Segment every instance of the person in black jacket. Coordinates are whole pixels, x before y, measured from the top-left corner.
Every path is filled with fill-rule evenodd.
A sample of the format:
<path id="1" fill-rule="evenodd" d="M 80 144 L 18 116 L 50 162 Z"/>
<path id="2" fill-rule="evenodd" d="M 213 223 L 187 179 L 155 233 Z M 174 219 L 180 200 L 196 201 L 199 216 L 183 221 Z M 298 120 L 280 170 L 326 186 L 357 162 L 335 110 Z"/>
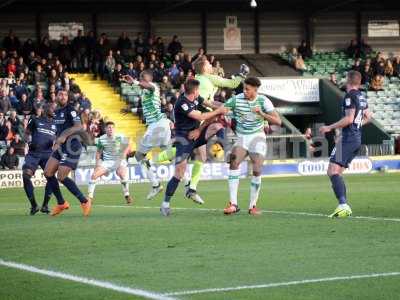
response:
<path id="1" fill-rule="evenodd" d="M 15 152 L 13 147 L 9 147 L 6 152 L 1 158 L 0 164 L 1 168 L 6 169 L 15 169 L 18 167 L 19 163 L 19 159 Z"/>
<path id="2" fill-rule="evenodd" d="M 175 56 L 177 54 L 182 51 L 182 46 L 178 39 L 178 36 L 176 35 L 174 35 L 172 40 L 170 44 L 168 46 L 168 50 L 167 48 L 168 54 L 169 52 L 171 56 Z"/>

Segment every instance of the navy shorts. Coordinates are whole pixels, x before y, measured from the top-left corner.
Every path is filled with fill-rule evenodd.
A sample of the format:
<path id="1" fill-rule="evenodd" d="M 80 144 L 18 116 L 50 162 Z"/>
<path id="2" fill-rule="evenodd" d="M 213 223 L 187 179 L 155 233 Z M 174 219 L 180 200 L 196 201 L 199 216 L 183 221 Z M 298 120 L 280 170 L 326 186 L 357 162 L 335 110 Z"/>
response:
<path id="1" fill-rule="evenodd" d="M 361 142 L 357 141 L 339 141 L 336 145 L 334 149 L 332 151 L 330 159 L 330 162 L 340 165 L 341 167 L 348 168 L 352 160 L 356 157 L 359 152 L 361 146 Z"/>
<path id="2" fill-rule="evenodd" d="M 51 152 L 43 152 L 29 151 L 25 158 L 24 164 L 22 167 L 23 170 L 27 169 L 32 170 L 34 174 L 35 172 L 39 166 L 40 166 L 42 170 L 44 170 L 47 162 L 51 155 Z"/>
<path id="3" fill-rule="evenodd" d="M 199 137 L 197 140 L 191 140 L 187 138 L 189 132 L 185 133 L 181 132 L 177 132 L 174 145 L 176 148 L 176 157 L 175 164 L 178 164 L 184 160 L 185 160 L 189 159 L 194 149 L 195 149 L 206 144 L 207 144 L 206 136 L 207 128 L 208 127 L 204 128 Z"/>
<path id="4" fill-rule="evenodd" d="M 77 168 L 80 157 L 82 150 L 82 145 L 79 140 L 74 139 L 70 141 L 68 141 L 60 146 L 57 150 L 53 152 L 51 156 L 57 160 L 59 161 L 59 165 L 62 166 L 66 166 L 74 170 Z"/>

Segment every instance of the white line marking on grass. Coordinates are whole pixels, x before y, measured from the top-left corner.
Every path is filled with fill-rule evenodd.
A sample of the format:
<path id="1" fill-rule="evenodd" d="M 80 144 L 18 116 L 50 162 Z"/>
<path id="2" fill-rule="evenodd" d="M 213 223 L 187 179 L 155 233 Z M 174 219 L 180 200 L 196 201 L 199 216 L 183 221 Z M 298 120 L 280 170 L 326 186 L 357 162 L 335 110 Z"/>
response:
<path id="1" fill-rule="evenodd" d="M 110 290 L 116 291 L 122 293 L 138 296 L 149 299 L 160 300 L 172 300 L 177 299 L 165 295 L 145 290 L 127 287 L 115 284 L 110 282 L 93 279 L 85 277 L 82 277 L 65 273 L 43 269 L 37 268 L 33 266 L 18 263 L 4 260 L 0 258 L 0 265 L 7 267 L 47 276 L 55 278 L 58 278 L 75 282 L 88 285 L 99 287 Z"/>
<path id="2" fill-rule="evenodd" d="M 318 217 L 322 217 L 326 218 L 330 215 L 319 213 L 314 213 L 302 212 L 290 211 L 268 210 L 262 210 L 262 212 L 274 214 L 294 215 L 305 216 Z M 352 216 L 348 219 L 355 219 L 368 220 L 381 221 L 400 222 L 400 218 L 375 217 L 373 216 Z M 135 206 L 113 205 L 94 205 L 98 207 L 111 208 L 126 208 L 147 209 L 159 209 L 159 207 L 147 206 Z M 212 211 L 222 211 L 222 209 L 208 208 L 194 208 L 172 207 L 172 210 L 189 210 Z"/>
<path id="3" fill-rule="evenodd" d="M 180 291 L 166 293 L 163 295 L 170 296 L 175 296 L 190 295 L 207 293 L 226 292 L 253 289 L 266 289 L 270 288 L 292 286 L 299 285 L 316 283 L 337 281 L 358 279 L 375 278 L 396 276 L 400 276 L 400 272 L 392 272 L 388 273 L 378 273 L 359 275 L 342 276 L 322 278 L 300 280 L 284 282 L 271 283 L 256 285 L 247 285 L 234 287 L 218 288 L 213 288 L 192 290 Z"/>

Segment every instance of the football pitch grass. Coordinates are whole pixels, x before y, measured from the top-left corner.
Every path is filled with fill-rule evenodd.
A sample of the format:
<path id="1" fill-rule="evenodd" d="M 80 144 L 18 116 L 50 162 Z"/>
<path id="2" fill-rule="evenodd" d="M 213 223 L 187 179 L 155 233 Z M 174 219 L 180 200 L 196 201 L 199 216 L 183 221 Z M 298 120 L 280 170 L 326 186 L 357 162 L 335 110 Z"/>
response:
<path id="1" fill-rule="evenodd" d="M 248 216 L 249 180 L 240 180 L 239 205 L 243 210 L 236 216 L 223 216 L 222 209 L 228 200 L 227 181 L 200 182 L 199 191 L 207 203 L 200 207 L 183 198 L 183 190 L 181 186 L 172 202 L 172 214 L 169 218 L 161 217 L 159 211 L 161 196 L 151 201 L 144 200 L 149 186 L 145 184 L 130 184 L 130 190 L 136 201 L 130 206 L 125 205 L 120 185 L 98 186 L 91 217 L 82 218 L 78 202 L 64 190 L 64 194 L 73 207 L 57 218 L 44 215 L 28 216 L 28 204 L 22 188 L 0 190 L 0 299 L 142 299 L 141 295 L 155 299 L 400 299 L 400 174 L 345 175 L 349 199 L 354 217 L 346 219 L 330 219 L 326 217 L 337 206 L 327 177 L 264 178 L 259 205 L 265 212 L 259 217 Z M 37 199 L 41 199 L 43 189 L 37 189 Z"/>

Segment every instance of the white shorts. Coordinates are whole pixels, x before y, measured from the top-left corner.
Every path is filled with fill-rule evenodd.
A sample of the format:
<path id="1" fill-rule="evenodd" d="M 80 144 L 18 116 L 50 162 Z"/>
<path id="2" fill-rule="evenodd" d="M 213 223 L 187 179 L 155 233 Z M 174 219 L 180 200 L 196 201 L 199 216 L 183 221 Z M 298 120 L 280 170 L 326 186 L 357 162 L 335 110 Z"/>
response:
<path id="1" fill-rule="evenodd" d="M 238 138 L 237 142 L 234 145 L 234 147 L 239 147 L 244 149 L 250 154 L 259 154 L 265 157 L 266 155 L 267 148 L 266 137 L 265 133 L 262 131 L 263 132 L 259 132 L 251 134 L 241 134 L 239 133 L 237 134 Z"/>
<path id="2" fill-rule="evenodd" d="M 122 160 L 104 160 L 106 161 L 101 160 L 99 163 L 99 167 L 100 166 L 103 168 L 109 173 L 116 171 L 119 167 L 127 167 L 128 165 L 127 161 L 124 159 Z"/>
<path id="3" fill-rule="evenodd" d="M 164 149 L 171 145 L 171 136 L 170 121 L 163 118 L 157 122 L 149 125 L 144 135 L 139 144 L 138 151 L 144 154 L 148 153 L 151 150 L 158 147 Z"/>

